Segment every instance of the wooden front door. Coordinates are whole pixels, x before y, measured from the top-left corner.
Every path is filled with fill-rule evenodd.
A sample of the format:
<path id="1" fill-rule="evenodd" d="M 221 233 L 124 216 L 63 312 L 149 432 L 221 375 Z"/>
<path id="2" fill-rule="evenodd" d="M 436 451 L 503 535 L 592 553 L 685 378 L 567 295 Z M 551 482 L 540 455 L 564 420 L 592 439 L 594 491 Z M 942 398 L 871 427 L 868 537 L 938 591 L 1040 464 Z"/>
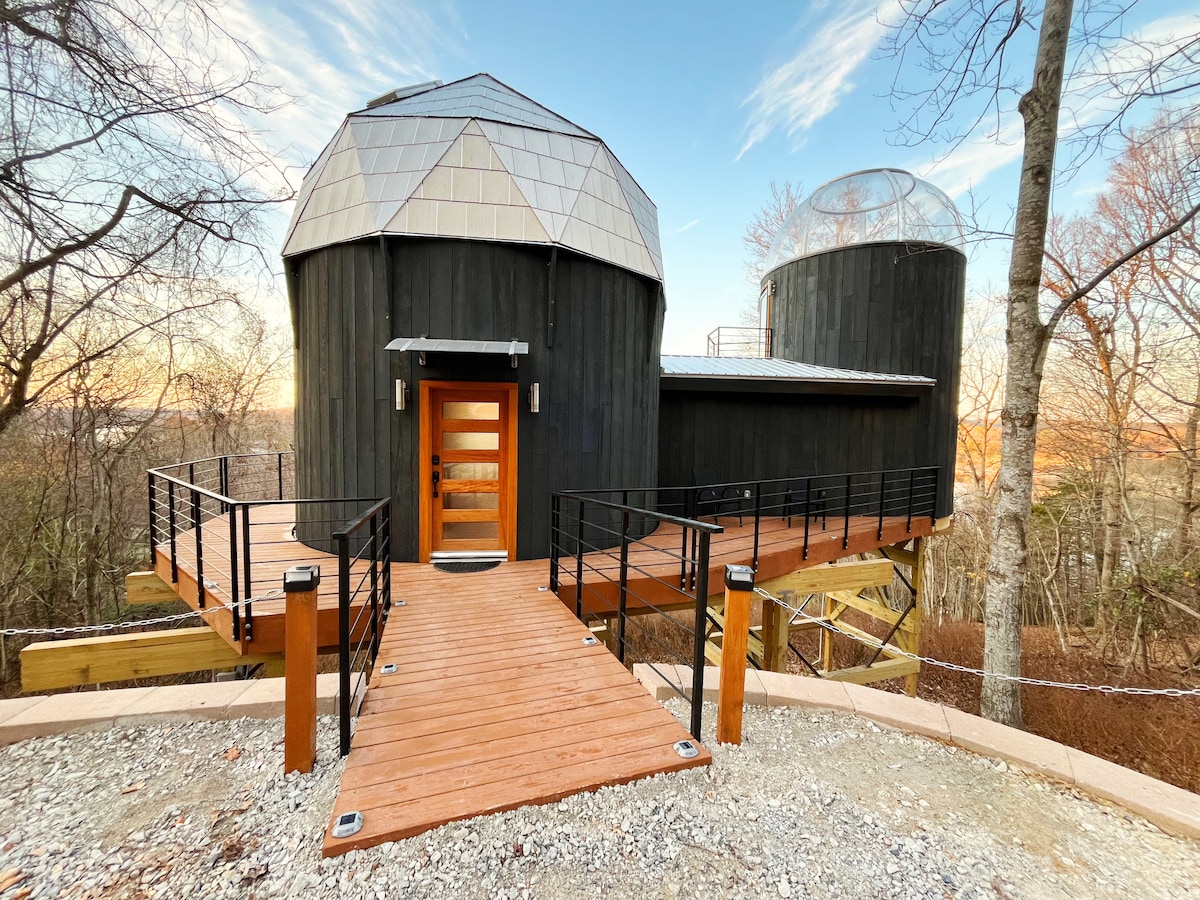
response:
<path id="1" fill-rule="evenodd" d="M 420 385 L 420 559 L 425 562 L 438 552 L 469 551 L 506 552 L 510 559 L 516 556 L 516 384 L 424 381 Z"/>

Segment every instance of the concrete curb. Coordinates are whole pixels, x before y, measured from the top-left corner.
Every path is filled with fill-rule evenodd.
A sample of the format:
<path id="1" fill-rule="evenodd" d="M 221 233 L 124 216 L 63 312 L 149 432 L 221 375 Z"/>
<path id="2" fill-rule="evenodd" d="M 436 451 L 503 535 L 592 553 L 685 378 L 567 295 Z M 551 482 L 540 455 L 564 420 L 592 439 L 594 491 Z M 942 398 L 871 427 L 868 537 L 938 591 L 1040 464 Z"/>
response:
<path id="1" fill-rule="evenodd" d="M 245 717 L 261 719 L 280 718 L 284 715 L 284 678 L 265 678 L 253 680 L 80 692 L 0 700 L 0 746 L 36 737 L 160 723 L 205 720 L 231 720 Z M 338 708 L 338 674 L 317 675 L 317 710 L 319 715 L 334 715 Z"/>
<path id="2" fill-rule="evenodd" d="M 1200 796 L 1111 762 L 1035 735 L 931 702 L 858 685 L 787 674 L 747 670 L 746 675 L 746 704 L 771 707 L 794 706 L 850 712 L 881 724 L 949 743 L 983 756 L 997 758 L 1080 789 L 1137 813 L 1164 831 L 1181 837 L 1200 838 Z M 679 696 L 678 688 L 687 696 L 691 695 L 692 670 L 685 666 L 636 664 L 633 673 L 659 701 Z M 716 702 L 720 669 L 706 666 L 704 674 L 704 700 Z"/>

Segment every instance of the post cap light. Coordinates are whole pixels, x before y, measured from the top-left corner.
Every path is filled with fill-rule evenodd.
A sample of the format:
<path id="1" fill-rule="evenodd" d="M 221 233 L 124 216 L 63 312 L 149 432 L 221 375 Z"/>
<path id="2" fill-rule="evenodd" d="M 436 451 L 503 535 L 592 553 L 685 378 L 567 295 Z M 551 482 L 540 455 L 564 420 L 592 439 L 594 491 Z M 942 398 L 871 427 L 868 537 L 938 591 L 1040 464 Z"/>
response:
<path id="1" fill-rule="evenodd" d="M 283 589 L 285 593 L 315 591 L 320 583 L 320 565 L 310 564 L 294 566 L 285 571 Z"/>
<path id="2" fill-rule="evenodd" d="M 737 591 L 753 591 L 755 584 L 755 570 L 749 566 L 741 565 L 725 565 L 725 585 L 727 589 Z"/>

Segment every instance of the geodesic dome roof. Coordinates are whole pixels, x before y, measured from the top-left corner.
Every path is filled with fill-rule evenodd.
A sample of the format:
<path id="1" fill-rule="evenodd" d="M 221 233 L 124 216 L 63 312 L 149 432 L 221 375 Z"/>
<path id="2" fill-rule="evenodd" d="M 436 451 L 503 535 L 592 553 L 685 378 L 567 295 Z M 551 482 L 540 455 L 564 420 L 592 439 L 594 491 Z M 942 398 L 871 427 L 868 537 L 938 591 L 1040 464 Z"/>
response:
<path id="1" fill-rule="evenodd" d="M 861 171 L 842 176 L 819 187 L 793 211 L 778 232 L 769 250 L 765 269 L 769 272 L 791 260 L 843 246 L 884 241 L 938 242 L 961 250 L 963 243 L 963 221 L 952 200 L 937 187 L 902 170 L 882 168 Z"/>
<path id="2" fill-rule="evenodd" d="M 663 276 L 656 207 L 600 139 L 483 73 L 446 85 L 434 84 L 393 101 L 350 114 L 304 178 L 283 249 L 284 257 L 379 234 L 412 235 L 558 245 L 662 281 Z"/>

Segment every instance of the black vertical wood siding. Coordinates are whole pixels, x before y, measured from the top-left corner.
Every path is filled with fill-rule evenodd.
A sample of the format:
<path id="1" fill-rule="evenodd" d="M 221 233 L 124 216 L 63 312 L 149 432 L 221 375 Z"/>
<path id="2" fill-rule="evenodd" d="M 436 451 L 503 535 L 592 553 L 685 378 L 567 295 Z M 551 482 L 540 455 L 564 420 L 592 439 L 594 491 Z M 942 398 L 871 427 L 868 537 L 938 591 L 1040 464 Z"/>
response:
<path id="1" fill-rule="evenodd" d="M 861 440 L 879 443 L 890 450 L 879 458 L 887 468 L 893 466 L 889 454 L 912 459 L 895 465 L 938 465 L 944 473 L 939 483 L 938 516 L 947 516 L 953 512 L 953 479 L 957 441 L 957 416 L 966 259 L 962 253 L 942 245 L 888 242 L 842 248 L 791 261 L 765 276 L 775 284 L 771 315 L 773 355 L 793 361 L 874 372 L 921 375 L 937 379 L 932 394 L 919 400 L 911 448 L 900 447 L 896 434 L 889 434 L 887 421 L 866 416 L 860 433 L 827 432 L 831 438 L 849 448 Z"/>
<path id="2" fill-rule="evenodd" d="M 553 490 L 656 484 L 660 369 L 658 356 L 664 309 L 660 285 L 625 270 L 559 249 L 553 271 L 550 248 L 481 242 L 391 237 L 325 248 L 292 262 L 296 321 L 296 439 L 298 492 L 304 497 L 391 496 L 393 504 L 393 553 L 396 560 L 415 560 L 418 550 L 419 397 L 420 380 L 517 381 L 518 448 L 517 557 L 538 558 L 549 554 L 549 495 Z M 419 366 L 416 353 L 384 351 L 391 338 L 424 335 L 434 338 L 528 341 L 531 349 L 514 370 L 507 356 L 427 353 L 427 366 Z M 394 410 L 394 380 L 404 379 L 413 392 L 406 411 Z M 541 413 L 529 412 L 528 388 L 540 382 Z M 554 329 L 549 328 L 552 270 Z"/>
<path id="3" fill-rule="evenodd" d="M 661 487 L 693 485 L 693 471 L 710 469 L 720 483 L 900 468 L 930 464 L 921 460 L 916 438 L 919 404 L 927 398 L 767 393 L 756 393 L 751 385 L 745 392 L 662 391 L 660 414 L 659 465 Z"/>

